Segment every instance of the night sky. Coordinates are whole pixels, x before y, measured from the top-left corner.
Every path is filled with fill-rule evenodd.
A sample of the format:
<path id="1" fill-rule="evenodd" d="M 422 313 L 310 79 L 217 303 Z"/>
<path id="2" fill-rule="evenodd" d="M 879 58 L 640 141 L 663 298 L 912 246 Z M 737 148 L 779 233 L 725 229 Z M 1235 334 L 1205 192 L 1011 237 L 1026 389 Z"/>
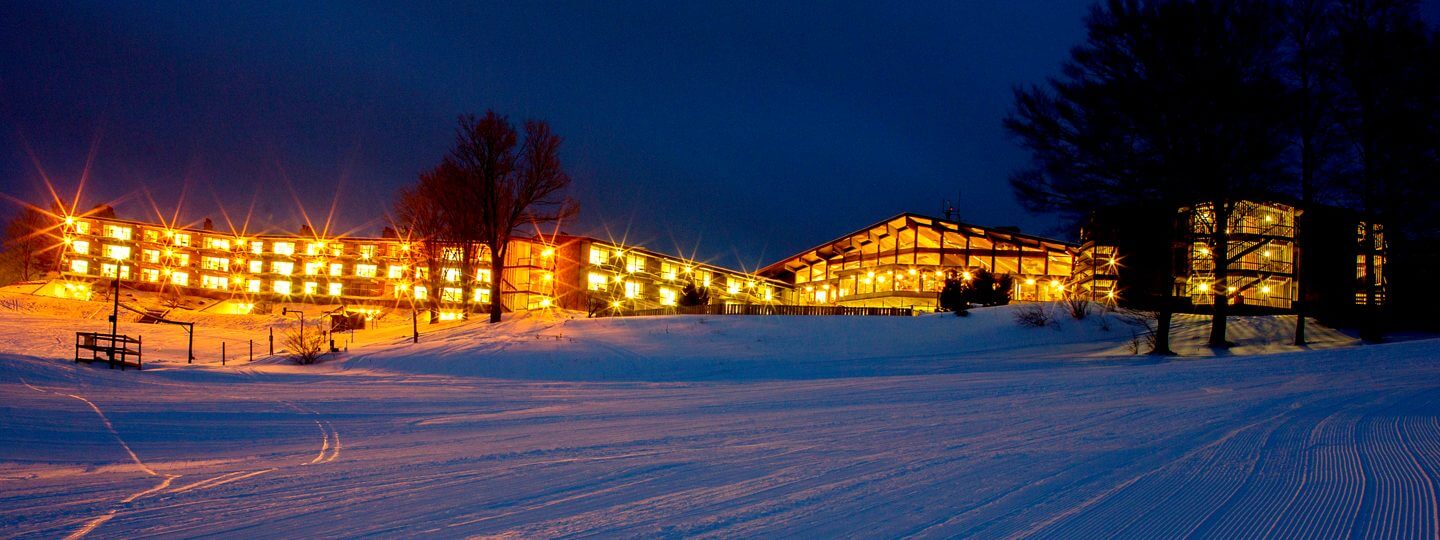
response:
<path id="1" fill-rule="evenodd" d="M 452 141 L 457 114 L 494 109 L 515 119 L 547 119 L 566 140 L 563 156 L 576 182 L 569 193 L 582 204 L 582 214 L 566 231 L 608 237 L 750 269 L 905 210 L 938 215 L 942 200 L 961 194 L 961 217 L 982 225 L 1019 225 L 1028 232 L 1067 237 L 1053 218 L 1024 214 L 1004 182 L 1026 157 L 1000 127 L 1013 85 L 1044 81 L 1081 38 L 1088 1 L 1011 1 L 892 4 L 772 3 L 581 2 L 432 5 L 296 2 L 223 6 L 207 2 L 0 3 L 0 182 L 8 195 L 40 203 L 46 197 L 37 164 L 66 195 L 73 194 L 93 148 L 85 204 L 117 199 L 122 218 L 153 219 L 145 189 L 168 214 L 184 198 L 182 217 L 225 225 L 219 205 L 240 221 L 254 199 L 251 229 L 294 230 L 302 220 L 292 189 L 313 221 L 323 223 L 338 190 L 332 232 L 377 235 L 393 192 L 442 158 Z"/>

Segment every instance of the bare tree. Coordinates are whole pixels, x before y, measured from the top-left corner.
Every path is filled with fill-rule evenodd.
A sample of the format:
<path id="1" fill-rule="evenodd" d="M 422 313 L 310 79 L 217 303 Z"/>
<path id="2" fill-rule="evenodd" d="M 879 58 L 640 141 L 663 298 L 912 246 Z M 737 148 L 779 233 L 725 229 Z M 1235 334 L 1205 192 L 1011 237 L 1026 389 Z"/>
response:
<path id="1" fill-rule="evenodd" d="M 422 173 L 416 185 L 402 188 L 394 204 L 393 208 L 398 224 L 410 241 L 410 259 L 415 266 L 411 273 L 418 273 L 421 267 L 427 268 L 423 278 L 427 291 L 426 303 L 431 323 L 438 322 L 442 282 L 442 266 L 444 249 L 451 235 L 450 221 L 446 209 L 446 195 L 456 183 L 458 171 L 452 163 L 446 162 L 429 171 Z"/>
<path id="2" fill-rule="evenodd" d="M 529 120 L 525 122 L 523 140 L 506 117 L 488 111 L 484 117 L 464 116 L 460 119 L 456 145 L 447 161 L 452 162 L 463 172 L 464 185 L 452 196 L 466 207 L 468 218 L 450 221 L 458 230 L 457 237 L 467 241 L 476 240 L 490 252 L 492 286 L 490 322 L 499 322 L 504 309 L 505 267 L 509 244 L 515 233 L 524 225 L 538 226 L 556 222 L 573 215 L 577 209 L 573 201 L 562 197 L 561 192 L 572 182 L 561 163 L 558 152 L 562 139 L 543 121 Z M 466 253 L 467 266 L 471 257 Z"/>
<path id="3" fill-rule="evenodd" d="M 27 206 L 6 224 L 5 230 L 4 249 L 17 267 L 19 278 L 26 281 L 43 274 L 55 257 L 58 244 L 54 234 L 57 224 L 56 220 L 40 210 Z"/>

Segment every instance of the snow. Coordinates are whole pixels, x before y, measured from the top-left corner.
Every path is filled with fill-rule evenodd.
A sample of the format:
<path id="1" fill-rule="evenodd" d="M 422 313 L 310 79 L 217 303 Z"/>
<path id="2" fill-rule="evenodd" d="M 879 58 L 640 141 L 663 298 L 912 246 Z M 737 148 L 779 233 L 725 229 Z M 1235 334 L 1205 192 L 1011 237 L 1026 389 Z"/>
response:
<path id="1" fill-rule="evenodd" d="M 159 361 L 139 374 L 65 362 L 70 331 L 108 324 L 81 302 L 52 299 L 18 306 L 0 294 L 0 535 L 328 537 L 375 536 L 848 536 L 1077 537 L 1436 536 L 1440 466 L 1440 386 L 1433 338 L 1361 347 L 1343 333 L 1311 325 L 1318 343 L 1306 351 L 1283 345 L 1285 318 L 1237 318 L 1229 355 L 1198 356 L 1205 320 L 1181 318 L 1176 342 L 1189 356 L 1165 359 L 1130 354 L 1131 328 L 1112 313 L 1031 330 L 1014 324 L 1014 307 L 975 310 L 970 317 L 661 317 L 591 320 L 560 312 L 516 317 L 496 326 L 473 323 L 422 328 L 421 344 L 408 343 L 408 320 L 357 341 L 348 355 L 317 366 L 292 366 L 273 358 L 226 366 Z M 218 316 L 197 327 L 197 346 L 248 338 L 284 321 Z M 166 351 L 178 338 L 164 328 L 122 323 Z"/>

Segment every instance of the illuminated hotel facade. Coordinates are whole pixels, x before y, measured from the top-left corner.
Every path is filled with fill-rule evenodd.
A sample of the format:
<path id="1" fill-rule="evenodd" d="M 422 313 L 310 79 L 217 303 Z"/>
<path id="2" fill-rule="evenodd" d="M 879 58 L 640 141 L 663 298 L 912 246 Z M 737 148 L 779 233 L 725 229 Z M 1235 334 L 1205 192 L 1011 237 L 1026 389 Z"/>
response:
<path id="1" fill-rule="evenodd" d="M 1134 224 L 1143 211 L 1127 208 L 1113 213 L 1130 224 L 1111 230 L 1093 223 L 1082 230 L 1079 244 L 908 213 L 899 214 L 806 250 L 749 273 L 593 237 L 562 235 L 515 238 L 509 246 L 499 299 L 506 311 L 560 308 L 601 315 L 679 307 L 687 283 L 708 290 L 709 303 L 904 308 L 931 312 L 946 279 L 968 280 L 981 270 L 1012 278 L 1011 299 L 1020 302 L 1082 298 L 1105 303 L 1143 302 L 1160 290 L 1188 300 L 1190 306 L 1204 311 L 1214 299 L 1213 287 L 1224 287 L 1236 305 L 1282 311 L 1293 308 L 1303 276 L 1327 295 L 1310 299 L 1339 311 L 1352 304 L 1364 260 L 1348 242 L 1332 241 L 1353 231 L 1353 220 L 1332 216 L 1305 224 L 1316 231 L 1308 248 L 1296 242 L 1295 231 L 1303 213 L 1285 203 L 1239 203 L 1228 227 L 1232 263 L 1226 284 L 1215 283 L 1203 205 L 1167 212 L 1154 210 Z M 50 294 L 86 298 L 118 276 L 126 287 L 162 292 L 171 290 L 221 300 L 230 313 L 273 312 L 276 304 L 294 302 L 335 305 L 372 315 L 385 308 L 430 307 L 437 299 L 442 319 L 487 309 L 495 297 L 488 250 L 482 248 L 471 265 L 461 264 L 460 249 L 446 246 L 435 269 L 424 260 L 422 244 L 399 238 L 323 238 L 307 235 L 242 235 L 110 218 L 73 216 L 60 225 L 64 251 L 61 280 L 50 285 Z M 1147 236 L 1163 230 L 1176 220 L 1185 240 L 1174 253 L 1157 248 L 1169 240 Z M 1296 273 L 1302 254 L 1309 273 Z M 1376 267 L 1384 269 L 1383 240 Z"/>
<path id="2" fill-rule="evenodd" d="M 474 275 L 463 275 L 459 248 L 444 248 L 436 270 L 424 262 L 422 244 L 397 238 L 324 238 L 296 235 L 239 235 L 227 232 L 181 228 L 112 218 L 66 217 L 60 228 L 64 249 L 61 272 L 64 279 L 54 285 L 51 294 L 86 298 L 118 276 L 127 287 L 163 292 L 169 290 L 228 301 L 226 312 L 269 312 L 275 303 L 299 302 L 345 306 L 351 310 L 372 314 L 383 308 L 426 306 L 438 298 L 442 319 L 457 318 L 462 311 L 488 310 L 494 288 L 489 251 L 482 248 L 472 266 Z M 632 310 L 678 305 L 683 285 L 692 281 L 710 288 L 711 301 L 729 303 L 786 302 L 789 289 L 784 283 L 737 271 L 592 238 L 569 236 L 515 238 L 508 247 L 500 298 L 506 311 L 550 308 Z M 431 270 L 440 272 L 438 290 L 432 290 Z"/>

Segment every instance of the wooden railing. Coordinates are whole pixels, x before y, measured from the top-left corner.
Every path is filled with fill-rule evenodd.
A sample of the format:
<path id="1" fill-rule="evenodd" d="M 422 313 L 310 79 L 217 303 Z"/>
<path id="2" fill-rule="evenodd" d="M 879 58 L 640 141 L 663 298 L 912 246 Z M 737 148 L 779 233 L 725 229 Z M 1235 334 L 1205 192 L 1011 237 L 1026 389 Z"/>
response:
<path id="1" fill-rule="evenodd" d="M 599 317 L 617 317 L 672 315 L 764 315 L 797 316 L 912 316 L 916 313 L 910 308 L 868 307 L 780 305 L 774 304 L 711 304 L 703 306 L 687 306 L 632 310 L 620 309 L 603 310 L 595 314 Z"/>
<path id="2" fill-rule="evenodd" d="M 127 366 L 142 369 L 142 342 L 140 338 L 99 332 L 76 332 L 75 363 L 83 362 L 106 361 L 112 370 L 118 364 L 123 371 Z M 83 351 L 89 351 L 89 357 L 84 355 Z"/>

